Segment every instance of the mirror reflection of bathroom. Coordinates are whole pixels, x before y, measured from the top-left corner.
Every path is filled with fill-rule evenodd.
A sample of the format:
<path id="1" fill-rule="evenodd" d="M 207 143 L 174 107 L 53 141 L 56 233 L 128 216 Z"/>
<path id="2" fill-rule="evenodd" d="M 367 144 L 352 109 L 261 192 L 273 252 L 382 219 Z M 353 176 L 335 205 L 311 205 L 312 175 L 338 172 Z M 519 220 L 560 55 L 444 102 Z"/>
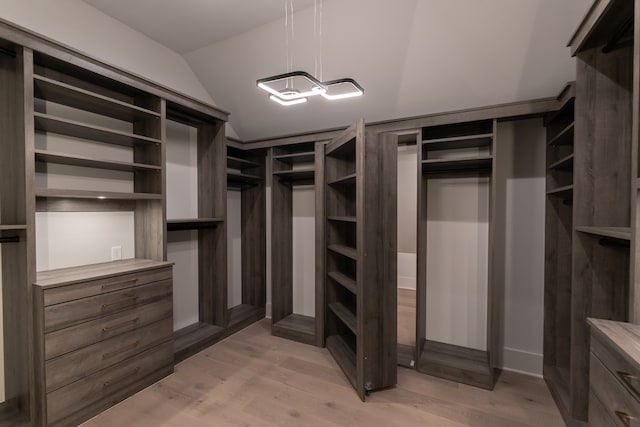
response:
<path id="1" fill-rule="evenodd" d="M 398 273 L 397 282 L 397 330 L 398 352 L 398 365 L 414 368 L 415 363 L 416 331 L 416 272 L 417 228 L 417 133 L 412 133 L 398 135 L 397 224 L 397 269 Z"/>

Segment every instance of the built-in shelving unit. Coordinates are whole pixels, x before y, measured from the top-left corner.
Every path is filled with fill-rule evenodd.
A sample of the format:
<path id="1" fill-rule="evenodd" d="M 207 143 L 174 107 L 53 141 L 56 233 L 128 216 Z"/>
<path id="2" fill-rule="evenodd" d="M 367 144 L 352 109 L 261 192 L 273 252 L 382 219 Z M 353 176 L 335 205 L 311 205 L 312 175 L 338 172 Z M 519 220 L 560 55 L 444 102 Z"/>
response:
<path id="1" fill-rule="evenodd" d="M 278 336 L 313 345 L 324 346 L 323 280 L 321 275 L 323 255 L 322 243 L 324 234 L 322 217 L 316 218 L 314 232 L 316 239 L 315 255 L 316 271 L 314 275 L 296 282 L 294 278 L 294 253 L 293 248 L 294 234 L 293 217 L 294 193 L 296 188 L 313 188 L 315 195 L 315 215 L 322 211 L 323 201 L 323 183 L 322 179 L 324 166 L 323 143 L 308 142 L 289 146 L 272 147 L 271 152 L 272 194 L 271 252 L 272 256 L 272 334 Z M 296 307 L 294 303 L 294 292 L 309 292 L 305 287 L 305 282 L 316 283 L 313 289 L 315 301 L 313 313 L 303 313 L 304 307 Z"/>
<path id="2" fill-rule="evenodd" d="M 325 260 L 325 334 L 327 347 L 363 401 L 367 392 L 394 385 L 396 381 L 397 346 L 396 311 L 396 206 L 395 193 L 397 161 L 397 145 L 381 143 L 377 134 L 366 134 L 362 120 L 338 136 L 325 147 L 325 207 L 324 212 L 326 232 Z"/>
<path id="3" fill-rule="evenodd" d="M 226 157 L 227 171 L 227 190 L 236 190 L 241 192 L 241 276 L 242 298 L 241 303 L 229 308 L 226 292 L 224 298 L 226 313 L 225 326 L 229 332 L 238 330 L 256 321 L 265 317 L 266 291 L 266 187 L 265 183 L 266 171 L 266 150 L 245 150 L 238 148 L 238 144 L 230 145 L 228 140 Z"/>
<path id="4" fill-rule="evenodd" d="M 545 119 L 547 145 L 546 152 L 546 195 L 545 277 L 544 350 L 544 377 L 553 395 L 566 409 L 569 405 L 571 321 L 571 298 L 572 274 L 571 270 L 573 221 L 573 207 L 571 202 L 574 195 L 573 167 L 575 158 L 573 140 L 575 96 L 575 83 L 570 83 L 563 89 L 558 97 L 558 101 L 561 107 L 558 111 L 548 114 Z M 566 129 L 572 129 L 569 134 Z M 564 136 L 561 140 L 557 136 Z"/>
<path id="5" fill-rule="evenodd" d="M 421 171 L 418 184 L 418 254 L 416 334 L 417 371 L 488 389 L 493 389 L 496 377 L 499 330 L 495 317 L 500 310 L 500 297 L 495 289 L 490 266 L 487 280 L 487 323 L 486 352 L 443 342 L 436 342 L 427 338 L 427 290 L 429 286 L 426 267 L 427 245 L 427 207 L 430 202 L 427 189 L 430 180 L 444 178 L 490 177 L 491 183 L 488 205 L 493 207 L 495 195 L 495 173 L 493 167 L 496 122 L 492 120 L 477 121 L 424 127 L 419 134 L 422 140 L 418 142 L 418 166 Z M 493 216 L 496 212 L 491 212 L 489 220 L 489 234 L 488 241 L 491 242 L 495 226 Z M 489 267 L 493 261 L 491 247 L 486 248 Z M 481 180 L 477 185 L 483 185 Z"/>

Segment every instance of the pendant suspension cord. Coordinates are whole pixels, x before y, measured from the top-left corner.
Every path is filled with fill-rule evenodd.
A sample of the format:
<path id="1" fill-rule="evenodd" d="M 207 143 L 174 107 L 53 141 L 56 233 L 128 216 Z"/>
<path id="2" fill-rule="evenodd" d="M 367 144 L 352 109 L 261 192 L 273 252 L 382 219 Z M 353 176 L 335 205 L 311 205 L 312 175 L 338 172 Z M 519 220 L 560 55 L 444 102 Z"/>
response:
<path id="1" fill-rule="evenodd" d="M 323 6 L 324 0 L 320 0 L 319 14 L 319 53 L 320 61 L 319 59 L 320 67 L 319 79 L 322 83 L 324 81 L 323 76 L 323 46 L 322 42 L 323 36 L 322 32 L 323 18 Z M 318 76 L 316 73 L 316 77 Z"/>
<path id="2" fill-rule="evenodd" d="M 293 0 L 289 0 L 290 25 L 291 33 L 290 31 L 291 43 L 293 44 L 295 40 L 294 14 Z M 293 72 L 294 54 L 294 48 L 292 48 L 290 52 L 290 56 L 288 68 L 288 72 Z M 291 79 L 292 88 L 293 86 L 293 79 Z"/>
<path id="3" fill-rule="evenodd" d="M 285 66 L 286 72 L 289 72 L 289 56 L 290 52 L 289 39 L 289 26 L 288 21 L 289 17 L 288 12 L 288 0 L 284 0 L 285 20 L 284 19 L 285 29 Z M 288 88 L 289 84 L 289 80 L 287 80 L 286 85 Z"/>
<path id="4" fill-rule="evenodd" d="M 314 41 L 314 77 L 318 78 L 318 36 L 317 32 L 318 28 L 317 23 L 317 0 L 314 0 L 314 25 L 313 29 Z"/>

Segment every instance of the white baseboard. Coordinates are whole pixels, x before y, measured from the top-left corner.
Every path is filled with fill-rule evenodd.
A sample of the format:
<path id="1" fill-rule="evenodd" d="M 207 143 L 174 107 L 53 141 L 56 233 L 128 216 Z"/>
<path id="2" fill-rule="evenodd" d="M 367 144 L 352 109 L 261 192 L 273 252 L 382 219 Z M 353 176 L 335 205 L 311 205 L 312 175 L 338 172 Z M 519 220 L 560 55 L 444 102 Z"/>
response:
<path id="1" fill-rule="evenodd" d="M 503 353 L 503 358 L 502 362 L 504 370 L 511 371 L 538 377 L 542 377 L 543 371 L 543 355 L 510 348 L 504 348 Z"/>
<path id="2" fill-rule="evenodd" d="M 271 319 L 272 315 L 272 304 L 270 303 L 266 303 L 265 308 L 265 317 Z"/>
<path id="3" fill-rule="evenodd" d="M 398 276 L 397 280 L 398 280 L 397 286 L 401 289 L 416 290 L 416 278 L 414 277 L 408 277 Z"/>

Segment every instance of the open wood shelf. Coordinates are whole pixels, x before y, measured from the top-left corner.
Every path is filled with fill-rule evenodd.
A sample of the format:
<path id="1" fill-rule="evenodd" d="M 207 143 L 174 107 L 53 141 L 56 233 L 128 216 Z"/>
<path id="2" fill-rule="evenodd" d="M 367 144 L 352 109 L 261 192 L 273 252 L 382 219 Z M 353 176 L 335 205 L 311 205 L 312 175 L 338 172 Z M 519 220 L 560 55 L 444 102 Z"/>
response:
<path id="1" fill-rule="evenodd" d="M 481 171 L 485 170 L 486 171 L 492 168 L 493 156 L 477 156 L 472 158 L 450 159 L 442 159 L 422 160 L 422 170 L 423 174 L 451 172 Z"/>
<path id="2" fill-rule="evenodd" d="M 548 166 L 548 169 L 553 170 L 566 170 L 570 171 L 573 170 L 574 162 L 574 154 L 572 153 L 555 162 Z"/>
<path id="3" fill-rule="evenodd" d="M 355 295 L 357 294 L 357 285 L 355 280 L 344 274 L 336 271 L 333 271 L 326 274 L 333 280 Z"/>
<path id="4" fill-rule="evenodd" d="M 28 226 L 20 224 L 18 225 L 1 225 L 0 223 L 0 231 L 15 231 L 26 230 Z"/>
<path id="5" fill-rule="evenodd" d="M 423 140 L 423 151 L 429 151 L 472 148 L 486 147 L 490 146 L 493 138 L 493 133 L 486 133 L 488 134 L 471 135 L 443 138 Z"/>
<path id="6" fill-rule="evenodd" d="M 356 182 L 356 174 L 354 173 L 344 176 L 343 176 L 333 180 L 327 181 L 327 184 L 332 186 L 339 185 L 355 184 Z"/>
<path id="7" fill-rule="evenodd" d="M 329 307 L 336 317 L 355 334 L 357 334 L 357 322 L 356 315 L 350 310 L 340 302 L 329 303 Z"/>
<path id="8" fill-rule="evenodd" d="M 148 144 L 160 144 L 161 140 L 131 133 L 123 132 L 57 117 L 42 113 L 34 112 L 35 129 L 42 132 L 46 132 L 101 142 L 116 145 L 131 147 Z"/>
<path id="9" fill-rule="evenodd" d="M 339 222 L 354 223 L 358 222 L 355 216 L 329 216 L 326 218 L 330 221 Z"/>
<path id="10" fill-rule="evenodd" d="M 278 171 L 274 171 L 272 174 L 282 180 L 289 181 L 310 181 L 314 179 L 315 175 L 315 168 L 307 168 L 303 169 L 293 170 Z"/>
<path id="11" fill-rule="evenodd" d="M 214 228 L 220 223 L 224 222 L 224 218 L 193 218 L 191 219 L 173 219 L 167 220 L 167 230 L 170 231 L 194 230 L 203 229 Z"/>
<path id="12" fill-rule="evenodd" d="M 34 75 L 34 91 L 35 97 L 41 99 L 102 115 L 125 121 L 132 122 L 140 120 L 154 119 L 160 119 L 160 113 L 149 110 L 83 89 L 42 76 Z"/>
<path id="13" fill-rule="evenodd" d="M 605 238 L 610 238 L 620 240 L 631 241 L 631 227 L 604 227 L 582 226 L 578 226 L 574 228 L 576 231 L 588 234 Z"/>
<path id="14" fill-rule="evenodd" d="M 77 190 L 55 189 L 36 189 L 35 193 L 36 197 L 47 198 L 93 199 L 128 200 L 162 200 L 162 194 L 144 193 L 129 193 L 115 192 L 99 191 Z"/>
<path id="15" fill-rule="evenodd" d="M 552 146 L 565 145 L 573 145 L 574 138 L 574 122 L 572 122 L 562 130 L 554 137 L 550 141 L 549 139 L 548 145 Z"/>
<path id="16" fill-rule="evenodd" d="M 235 169 L 251 168 L 256 167 L 260 167 L 261 165 L 260 163 L 245 159 L 240 158 L 232 156 L 227 156 L 227 164 L 228 168 Z"/>
<path id="17" fill-rule="evenodd" d="M 258 176 L 241 173 L 231 172 L 227 171 L 227 181 L 228 185 L 233 186 L 237 185 L 241 187 L 253 186 L 265 180 L 262 177 Z"/>
<path id="18" fill-rule="evenodd" d="M 236 306 L 229 309 L 229 328 L 232 328 L 236 326 L 246 322 L 250 319 L 253 323 L 253 318 L 262 316 L 264 318 L 264 307 L 258 307 L 248 304 L 240 304 Z"/>
<path id="19" fill-rule="evenodd" d="M 547 195 L 552 196 L 558 197 L 566 200 L 571 199 L 572 199 L 574 186 L 572 185 L 568 185 L 566 186 L 560 187 L 555 189 L 549 190 L 546 193 Z"/>
<path id="20" fill-rule="evenodd" d="M 333 356 L 349 381 L 350 381 L 353 386 L 357 388 L 356 363 L 356 355 L 354 352 L 346 342 L 342 336 L 338 335 L 327 336 L 326 343 L 327 348 Z"/>
<path id="21" fill-rule="evenodd" d="M 332 244 L 327 246 L 327 249 L 333 252 L 354 260 L 357 260 L 357 253 L 356 249 L 348 246 L 336 244 Z"/>
<path id="22" fill-rule="evenodd" d="M 272 160 L 276 160 L 292 164 L 313 163 L 315 159 L 315 151 L 310 151 L 308 152 L 292 153 L 288 154 L 274 155 Z"/>
<path id="23" fill-rule="evenodd" d="M 291 339 L 311 345 L 315 344 L 316 338 L 316 319 L 313 317 L 292 313 L 272 325 L 272 334 L 285 338 Z"/>
<path id="24" fill-rule="evenodd" d="M 163 168 L 159 166 L 138 163 L 134 163 L 106 160 L 93 159 L 88 157 L 76 155 L 72 155 L 35 149 L 35 160 L 39 162 L 86 167 L 109 170 L 132 172 L 137 171 L 148 172 L 153 171 L 160 172 Z"/>

